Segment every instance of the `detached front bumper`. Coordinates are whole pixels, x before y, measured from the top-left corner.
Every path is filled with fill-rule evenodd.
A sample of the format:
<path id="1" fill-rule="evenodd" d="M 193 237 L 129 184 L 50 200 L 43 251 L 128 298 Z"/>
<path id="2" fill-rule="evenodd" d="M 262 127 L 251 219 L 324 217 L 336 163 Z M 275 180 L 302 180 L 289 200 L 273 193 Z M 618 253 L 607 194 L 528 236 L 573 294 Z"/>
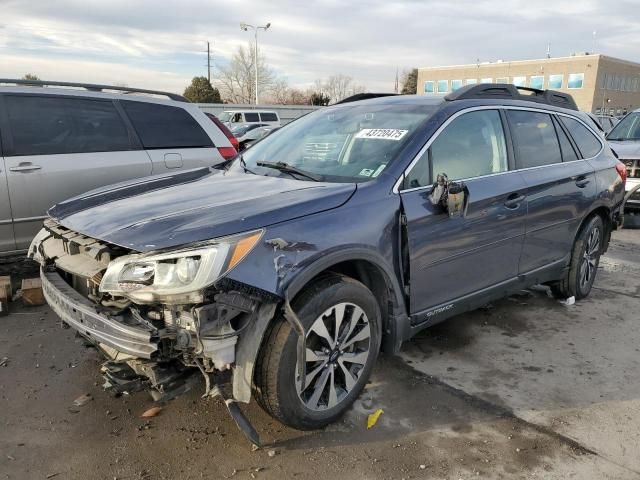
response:
<path id="1" fill-rule="evenodd" d="M 100 313 L 91 302 L 76 291 L 56 272 L 47 272 L 41 268 L 41 276 L 43 292 L 46 300 L 57 315 L 67 324 L 73 328 L 90 341 L 100 346 L 106 346 L 126 354 L 145 359 L 152 359 L 158 348 L 158 341 L 153 332 L 140 326 L 128 325 L 121 319 L 113 319 Z"/>

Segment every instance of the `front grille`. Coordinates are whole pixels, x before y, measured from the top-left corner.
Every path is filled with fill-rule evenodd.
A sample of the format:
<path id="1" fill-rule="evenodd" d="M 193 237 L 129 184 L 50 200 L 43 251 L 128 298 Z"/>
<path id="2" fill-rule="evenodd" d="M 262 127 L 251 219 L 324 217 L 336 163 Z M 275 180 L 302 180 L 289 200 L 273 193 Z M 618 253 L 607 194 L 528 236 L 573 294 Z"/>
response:
<path id="1" fill-rule="evenodd" d="M 640 160 L 636 160 L 622 159 L 621 161 L 624 163 L 627 171 L 627 178 L 640 178 Z"/>
<path id="2" fill-rule="evenodd" d="M 58 272 L 65 280 L 71 286 L 85 297 L 89 297 L 91 292 L 95 292 L 100 283 L 103 274 L 111 260 L 130 252 L 120 247 L 109 244 L 74 231 L 63 226 L 48 218 L 44 223 L 44 227 L 52 235 L 41 242 L 41 249 L 48 264 L 53 264 Z"/>

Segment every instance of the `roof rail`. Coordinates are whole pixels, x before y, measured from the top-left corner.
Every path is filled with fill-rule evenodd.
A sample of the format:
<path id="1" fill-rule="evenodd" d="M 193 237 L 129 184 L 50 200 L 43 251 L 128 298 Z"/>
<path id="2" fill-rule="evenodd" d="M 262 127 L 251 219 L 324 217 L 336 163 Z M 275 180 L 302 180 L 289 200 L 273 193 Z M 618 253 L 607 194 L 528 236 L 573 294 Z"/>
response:
<path id="1" fill-rule="evenodd" d="M 336 105 L 346 103 L 357 101 L 369 99 L 399 95 L 395 93 L 360 93 L 348 97 L 336 103 Z"/>
<path id="2" fill-rule="evenodd" d="M 41 87 L 52 86 L 83 88 L 89 91 L 101 92 L 104 90 L 108 90 L 117 91 L 125 93 L 141 93 L 165 96 L 172 100 L 182 102 L 190 102 L 184 96 L 168 92 L 159 91 L 118 86 L 69 82 L 32 80 L 20 79 L 0 79 L 0 84 L 10 84 Z"/>
<path id="3" fill-rule="evenodd" d="M 444 98 L 448 101 L 452 101 L 466 99 L 486 99 L 491 98 L 500 99 L 509 99 L 541 103 L 574 110 L 578 110 L 577 105 L 571 95 L 561 92 L 553 90 L 543 90 L 527 87 L 522 87 L 509 84 L 486 84 L 480 84 L 468 85 L 448 94 Z M 529 92 L 528 94 L 519 93 L 520 91 Z"/>

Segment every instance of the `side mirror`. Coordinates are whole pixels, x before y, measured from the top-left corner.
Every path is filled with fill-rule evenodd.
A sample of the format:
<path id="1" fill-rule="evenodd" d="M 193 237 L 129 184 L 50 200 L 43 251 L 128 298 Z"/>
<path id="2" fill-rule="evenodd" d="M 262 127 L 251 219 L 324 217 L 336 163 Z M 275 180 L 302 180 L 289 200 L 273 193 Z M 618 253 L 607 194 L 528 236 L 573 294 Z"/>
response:
<path id="1" fill-rule="evenodd" d="M 466 213 L 466 209 L 468 193 L 466 186 L 461 182 L 449 182 L 446 207 L 449 217 L 461 217 Z"/>
<path id="2" fill-rule="evenodd" d="M 465 184 L 462 182 L 449 181 L 447 175 L 443 173 L 437 176 L 437 179 L 433 186 L 429 199 L 433 205 L 438 205 L 447 213 L 449 217 L 460 217 L 465 215 L 468 201 L 468 190 Z"/>

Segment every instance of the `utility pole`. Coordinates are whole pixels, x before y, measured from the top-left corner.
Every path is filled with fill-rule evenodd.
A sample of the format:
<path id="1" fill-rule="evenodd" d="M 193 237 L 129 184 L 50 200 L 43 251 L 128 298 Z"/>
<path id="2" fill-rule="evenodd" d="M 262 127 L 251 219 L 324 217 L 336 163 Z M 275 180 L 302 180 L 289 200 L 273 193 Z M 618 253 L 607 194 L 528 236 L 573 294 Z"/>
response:
<path id="1" fill-rule="evenodd" d="M 399 92 L 399 81 L 398 72 L 398 68 L 396 68 L 395 85 L 395 93 L 398 94 Z"/>
<path id="2" fill-rule="evenodd" d="M 210 44 L 208 40 L 207 42 L 207 76 L 209 83 L 211 82 L 211 78 L 210 55 Z"/>

